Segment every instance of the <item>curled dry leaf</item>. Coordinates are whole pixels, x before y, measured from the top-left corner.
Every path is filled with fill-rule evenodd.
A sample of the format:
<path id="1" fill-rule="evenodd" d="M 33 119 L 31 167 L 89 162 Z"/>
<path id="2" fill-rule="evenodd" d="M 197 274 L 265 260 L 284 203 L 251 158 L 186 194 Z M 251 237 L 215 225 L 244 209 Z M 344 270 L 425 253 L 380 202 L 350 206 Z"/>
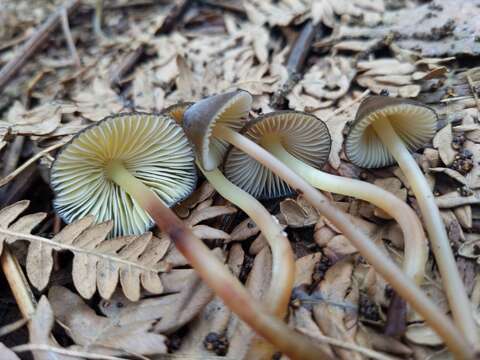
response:
<path id="1" fill-rule="evenodd" d="M 81 298 L 64 287 L 53 286 L 49 292 L 49 299 L 55 315 L 58 320 L 66 326 L 66 331 L 76 344 L 86 346 L 92 350 L 106 352 L 112 355 L 125 352 L 145 355 L 166 353 L 167 349 L 165 342 L 167 337 L 151 332 L 154 321 L 150 320 L 140 320 L 125 319 L 120 315 L 114 318 L 107 318 L 96 314 L 94 310 L 87 306 Z"/>
<path id="2" fill-rule="evenodd" d="M 0 210 L 0 251 L 4 241 L 10 243 L 19 240 L 26 240 L 30 242 L 27 258 L 27 273 L 32 284 L 39 289 L 44 289 L 48 283 L 53 267 L 53 257 L 52 251 L 71 251 L 74 255 L 72 274 L 75 286 L 81 295 L 86 298 L 92 297 L 98 287 L 101 297 L 109 298 L 115 289 L 119 280 L 125 293 L 130 299 L 135 300 L 139 299 L 141 286 L 153 293 L 159 293 L 164 290 L 157 272 L 168 270 L 169 266 L 161 260 L 169 247 L 169 241 L 153 238 L 151 232 L 140 236 L 132 236 L 106 240 L 113 224 L 109 222 L 94 225 L 94 217 L 87 217 L 79 220 L 67 226 L 51 239 L 30 235 L 31 230 L 45 218 L 46 214 L 42 213 L 31 214 L 18 218 L 22 212 L 26 210 L 29 205 L 29 201 L 21 201 Z"/>
<path id="3" fill-rule="evenodd" d="M 260 230 L 254 222 L 249 218 L 247 218 L 239 224 L 234 228 L 230 235 L 231 237 L 231 241 L 240 241 L 245 240 L 253 236 L 257 235 L 260 231 Z"/>
<path id="4" fill-rule="evenodd" d="M 286 225 L 295 228 L 300 228 L 313 225 L 317 222 L 319 216 L 315 208 L 309 205 L 302 196 L 298 196 L 296 200 L 292 199 L 287 199 L 283 200 L 280 204 L 280 211 L 286 223 Z"/>
<path id="5" fill-rule="evenodd" d="M 322 254 L 319 252 L 311 254 L 302 257 L 296 260 L 295 264 L 296 268 L 295 275 L 294 288 L 303 284 L 311 285 L 312 281 L 312 277 L 316 264 L 321 260 Z"/>
<path id="6" fill-rule="evenodd" d="M 405 335 L 408 340 L 416 344 L 423 345 L 434 346 L 438 346 L 443 344 L 442 339 L 429 327 L 424 324 L 413 324 L 408 326 Z"/>
<path id="7" fill-rule="evenodd" d="M 355 295 L 357 296 L 352 279 L 353 264 L 347 259 L 338 262 L 328 269 L 323 280 L 320 284 L 316 292 L 320 292 L 321 296 L 326 301 L 320 301 L 313 306 L 313 312 L 314 318 L 319 327 L 325 335 L 348 342 L 355 343 L 356 323 L 357 319 L 356 310 L 341 304 L 356 303 Z M 334 349 L 335 353 L 342 359 L 362 359 L 359 354 L 354 353 L 340 349 Z"/>
<path id="8" fill-rule="evenodd" d="M 457 153 L 452 147 L 453 136 L 451 123 L 450 123 L 444 127 L 439 131 L 437 133 L 433 139 L 433 146 L 439 150 L 439 154 L 441 159 L 444 164 L 448 166 L 452 164 L 454 160 Z"/>
<path id="9" fill-rule="evenodd" d="M 54 345 L 50 337 L 50 333 L 52 330 L 55 320 L 51 305 L 46 297 L 42 296 L 38 304 L 35 312 L 31 320 L 31 324 L 29 328 L 29 339 L 31 344 L 46 345 Z M 32 351 L 35 360 L 48 360 L 55 359 L 62 360 L 71 359 L 71 357 L 53 353 L 49 351 Z"/>

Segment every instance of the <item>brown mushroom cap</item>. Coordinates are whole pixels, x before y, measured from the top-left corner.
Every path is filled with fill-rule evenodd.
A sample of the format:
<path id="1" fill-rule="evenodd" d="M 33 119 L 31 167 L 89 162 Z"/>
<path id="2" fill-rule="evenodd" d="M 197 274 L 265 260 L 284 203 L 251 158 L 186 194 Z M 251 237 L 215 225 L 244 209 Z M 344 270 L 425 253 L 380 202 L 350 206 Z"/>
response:
<path id="1" fill-rule="evenodd" d="M 263 115 L 247 125 L 244 131 L 244 135 L 251 140 L 259 144 L 268 137 L 272 137 L 280 142 L 287 151 L 298 159 L 316 168 L 322 168 L 327 160 L 331 149 L 331 139 L 329 131 L 325 123 L 313 115 L 305 113 L 292 111 L 280 111 Z M 226 177 L 236 185 L 258 198 L 263 199 L 282 197 L 293 193 L 288 185 L 279 177 L 245 153 L 233 147 L 226 156 L 224 164 L 224 170 Z"/>
<path id="2" fill-rule="evenodd" d="M 172 117 L 178 124 L 182 125 L 183 121 L 183 117 L 185 112 L 193 103 L 194 102 L 181 102 L 170 106 L 166 108 L 162 111 L 162 114 L 166 114 Z"/>
<path id="3" fill-rule="evenodd" d="M 345 140 L 345 152 L 350 161 L 359 166 L 369 168 L 375 168 L 387 166 L 394 164 L 395 160 L 386 147 L 377 135 L 371 124 L 376 121 L 388 120 L 408 149 L 413 152 L 419 149 L 432 139 L 435 134 L 437 128 L 438 116 L 433 109 L 418 102 L 411 100 L 381 96 L 371 96 L 362 102 Z"/>
<path id="4" fill-rule="evenodd" d="M 211 171 L 217 168 L 221 164 L 229 146 L 228 142 L 212 137 L 213 130 L 216 125 L 222 125 L 238 132 L 248 120 L 248 114 L 252 105 L 252 97 L 248 92 L 241 90 L 208 97 L 197 102 L 188 108 L 184 114 L 183 125 L 186 133 L 190 140 L 194 145 L 198 160 L 205 171 Z"/>
<path id="5" fill-rule="evenodd" d="M 152 190 L 167 206 L 171 206 L 187 197 L 193 190 L 196 184 L 196 173 L 193 150 L 181 127 L 170 116 L 141 113 L 129 113 L 109 117 L 85 129 L 64 146 L 53 163 L 51 170 L 51 185 L 55 194 L 54 206 L 59 215 L 68 223 L 92 214 L 99 221 L 114 220 L 112 236 L 140 234 L 148 230 L 154 223 L 150 216 L 145 212 L 129 194 L 108 178 L 106 168 L 113 161 L 121 161 L 128 171 Z"/>

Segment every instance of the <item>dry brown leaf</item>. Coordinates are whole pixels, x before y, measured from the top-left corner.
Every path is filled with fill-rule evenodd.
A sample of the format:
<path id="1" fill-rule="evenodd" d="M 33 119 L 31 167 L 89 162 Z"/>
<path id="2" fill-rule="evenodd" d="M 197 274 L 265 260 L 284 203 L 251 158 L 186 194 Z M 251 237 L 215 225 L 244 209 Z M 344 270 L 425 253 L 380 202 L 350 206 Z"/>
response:
<path id="1" fill-rule="evenodd" d="M 229 329 L 239 319 L 234 319 L 230 310 L 225 305 L 221 299 L 215 297 L 200 313 L 190 324 L 188 333 L 182 340 L 181 348 L 176 353 L 177 356 L 194 356 L 200 358 L 206 358 L 215 354 L 219 355 L 224 355 L 228 349 L 228 342 L 226 350 L 221 348 L 217 349 L 208 350 L 204 343 L 208 334 L 213 333 L 219 336 L 223 336 L 228 340 L 230 333 Z M 231 249 L 228 261 L 228 266 L 238 278 L 244 259 L 244 253 L 240 244 L 234 244 Z"/>
<path id="2" fill-rule="evenodd" d="M 158 112 L 162 110 L 164 101 L 165 91 L 160 87 L 155 87 L 153 81 L 150 71 L 141 68 L 136 71 L 133 83 L 133 98 L 136 110 L 151 112 Z"/>
<path id="3" fill-rule="evenodd" d="M 108 81 L 97 77 L 93 81 L 93 83 L 89 87 L 73 96 L 73 99 L 78 109 L 82 116 L 92 121 L 98 121 L 110 115 L 120 112 L 124 107 L 122 101 L 110 86 Z"/>
<path id="4" fill-rule="evenodd" d="M 438 346 L 443 344 L 442 339 L 429 327 L 423 324 L 413 324 L 408 326 L 405 335 L 408 340 L 416 344 L 423 345 L 434 346 Z"/>
<path id="5" fill-rule="evenodd" d="M 467 179 L 461 174 L 457 171 L 450 168 L 436 167 L 434 168 L 429 168 L 430 173 L 431 172 L 438 173 L 443 173 L 447 175 L 453 179 L 464 185 L 467 185 Z"/>
<path id="6" fill-rule="evenodd" d="M 19 240 L 26 240 L 30 242 L 27 258 L 27 273 L 33 285 L 40 289 L 44 289 L 48 283 L 53 267 L 52 250 L 61 251 L 68 250 L 74 253 L 72 273 L 74 284 L 81 295 L 86 298 L 92 297 L 98 287 L 101 297 L 109 298 L 115 289 L 119 280 L 125 293 L 130 299 L 135 300 L 139 298 L 141 285 L 151 293 L 161 293 L 163 289 L 158 273 L 169 268 L 165 263 L 161 261 L 169 246 L 169 241 L 152 238 L 151 232 L 140 236 L 129 236 L 105 241 L 112 227 L 112 222 L 107 222 L 95 225 L 93 217 L 87 217 L 68 225 L 51 239 L 30 235 L 31 230 L 45 218 L 46 214 L 38 213 L 24 216 L 13 222 L 29 205 L 29 201 L 21 201 L 0 210 L 0 251 L 2 242 L 10 243 Z"/>
<path id="7" fill-rule="evenodd" d="M 354 295 L 352 279 L 353 264 L 348 260 L 344 260 L 338 262 L 328 269 L 323 280 L 316 291 L 320 293 L 324 301 L 316 303 L 313 308 L 314 319 L 322 331 L 326 335 L 348 342 L 355 343 L 354 339 L 356 330 L 356 310 L 352 312 L 352 309 L 340 304 L 351 303 L 348 297 Z M 341 359 L 362 359 L 359 354 L 346 351 L 338 348 L 333 350 Z"/>
<path id="8" fill-rule="evenodd" d="M 305 284 L 310 285 L 312 282 L 312 277 L 316 265 L 320 260 L 323 255 L 319 252 L 311 254 L 302 257 L 296 260 L 295 264 L 296 268 L 295 275 L 294 287 L 301 286 L 299 285 Z"/>
<path id="9" fill-rule="evenodd" d="M 152 354 L 161 354 L 166 353 L 167 349 L 165 342 L 167 337 L 151 332 L 154 321 L 150 320 L 127 321 L 120 315 L 114 318 L 107 318 L 96 314 L 95 311 L 88 307 L 79 296 L 63 287 L 53 286 L 49 292 L 49 299 L 56 318 L 66 326 L 66 331 L 76 344 L 85 346 L 93 350 L 101 350 L 106 351 L 110 350 L 110 354 L 118 354 L 124 351 L 128 353 L 143 354 L 147 355 Z"/>
<path id="10" fill-rule="evenodd" d="M 453 139 L 452 127 L 450 123 L 444 127 L 440 130 L 437 133 L 433 139 L 433 146 L 440 151 L 439 152 L 440 157 L 444 164 L 448 166 L 452 164 L 454 160 L 457 153 L 451 146 Z"/>
<path id="11" fill-rule="evenodd" d="M 460 206 L 453 209 L 453 211 L 462 228 L 469 229 L 472 227 L 473 223 L 472 210 L 470 205 L 463 205 L 465 206 Z"/>
<path id="12" fill-rule="evenodd" d="M 313 207 L 309 205 L 303 197 L 299 196 L 296 200 L 292 199 L 288 199 L 284 200 L 280 203 L 280 211 L 285 221 L 287 226 L 294 228 L 300 228 L 313 225 L 317 222 L 319 216 L 317 212 Z"/>
<path id="13" fill-rule="evenodd" d="M 207 181 L 205 181 L 186 199 L 179 204 L 175 206 L 174 210 L 177 214 L 179 216 L 183 218 L 187 217 L 189 214 L 191 209 L 195 208 L 199 203 L 203 202 L 209 198 L 214 194 L 215 190 L 211 184 Z"/>
<path id="14" fill-rule="evenodd" d="M 475 193 L 469 196 L 462 196 L 458 191 L 453 191 L 435 198 L 436 205 L 440 208 L 451 208 L 464 205 L 471 204 L 480 204 L 480 196 Z"/>
<path id="15" fill-rule="evenodd" d="M 54 316 L 51 305 L 46 297 L 42 296 L 38 304 L 35 312 L 31 320 L 31 325 L 29 328 L 29 339 L 31 344 L 46 345 L 54 345 L 50 337 L 50 333 L 54 325 Z M 71 359 L 71 357 L 46 351 L 32 351 L 35 360 L 48 360 L 55 359 L 62 360 Z"/>
<path id="16" fill-rule="evenodd" d="M 271 274 L 272 260 L 270 251 L 268 248 L 264 248 L 255 258 L 254 263 L 246 282 L 246 286 L 252 296 L 258 300 L 261 300 L 266 290 L 268 289 L 271 278 Z M 230 335 L 230 343 L 227 356 L 234 359 L 244 359 L 247 352 L 250 347 L 251 342 L 254 336 L 254 332 L 245 323 L 241 321 L 235 316 L 234 321 L 228 331 Z"/>
<path id="17" fill-rule="evenodd" d="M 234 228 L 230 235 L 231 237 L 231 241 L 240 241 L 245 240 L 253 236 L 257 235 L 260 231 L 260 230 L 254 222 L 249 218 L 247 218 L 239 224 Z"/>

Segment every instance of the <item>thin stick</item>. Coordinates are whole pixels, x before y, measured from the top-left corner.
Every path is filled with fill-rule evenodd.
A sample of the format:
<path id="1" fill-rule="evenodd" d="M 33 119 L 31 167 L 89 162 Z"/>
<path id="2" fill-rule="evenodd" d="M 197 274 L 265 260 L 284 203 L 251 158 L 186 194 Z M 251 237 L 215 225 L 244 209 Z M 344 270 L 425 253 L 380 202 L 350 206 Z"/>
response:
<path id="1" fill-rule="evenodd" d="M 450 320 L 435 303 L 427 297 L 413 281 L 404 274 L 392 260 L 385 256 L 383 252 L 362 232 L 351 224 L 347 216 L 330 202 L 325 196 L 311 186 L 279 160 L 259 145 L 240 134 L 224 126 L 217 125 L 213 132 L 214 136 L 227 142 L 246 153 L 279 176 L 299 193 L 304 195 L 306 199 L 326 217 L 346 236 L 377 272 L 397 290 L 428 323 L 445 342 L 449 349 L 460 358 L 473 358 L 474 350 Z"/>
<path id="2" fill-rule="evenodd" d="M 77 68 L 81 68 L 81 63 L 71 32 L 68 18 L 68 14 L 65 7 L 61 11 L 61 23 L 63 32 L 65 36 L 68 48 L 71 56 Z"/>
<path id="3" fill-rule="evenodd" d="M 13 294 L 21 313 L 24 318 L 30 318 L 33 314 L 35 312 L 36 302 L 35 298 L 31 290 L 27 280 L 15 256 L 10 252 L 9 248 L 5 243 L 0 260 L 2 269 L 9 284 Z"/>
<path id="4" fill-rule="evenodd" d="M 367 89 L 359 96 L 355 99 L 342 106 L 338 108 L 327 116 L 323 121 L 327 122 L 335 116 L 336 116 L 348 109 L 357 103 L 361 101 L 370 94 L 370 89 Z M 309 111 L 312 112 L 314 111 Z"/>
<path id="5" fill-rule="evenodd" d="M 40 158 L 44 156 L 49 153 L 49 152 L 61 147 L 67 142 L 69 142 L 67 140 L 63 140 L 58 143 L 51 146 L 39 152 L 33 156 L 20 166 L 8 175 L 4 177 L 4 178 L 0 180 L 0 187 L 4 186 L 5 185 L 11 181 L 23 171 L 31 164 Z"/>
<path id="6" fill-rule="evenodd" d="M 79 6 L 81 2 L 80 0 L 68 0 L 57 9 L 35 32 L 12 59 L 0 70 L 0 93 L 14 76 L 23 66 L 26 62 L 43 44 L 50 34 L 60 23 L 63 10 L 64 8 L 68 14 L 73 13 Z"/>
<path id="7" fill-rule="evenodd" d="M 275 107 L 283 107 L 285 103 L 285 98 L 298 81 L 303 67 L 310 51 L 313 40 L 318 32 L 318 26 L 314 26 L 311 21 L 306 22 L 294 43 L 290 52 L 286 65 L 288 73 L 288 78 L 281 88 L 275 92 L 272 98 L 272 105 Z"/>
<path id="8" fill-rule="evenodd" d="M 12 332 L 17 330 L 25 325 L 31 319 L 27 318 L 23 318 L 11 323 L 6 325 L 0 328 L 0 337 L 3 336 L 4 336 Z"/>

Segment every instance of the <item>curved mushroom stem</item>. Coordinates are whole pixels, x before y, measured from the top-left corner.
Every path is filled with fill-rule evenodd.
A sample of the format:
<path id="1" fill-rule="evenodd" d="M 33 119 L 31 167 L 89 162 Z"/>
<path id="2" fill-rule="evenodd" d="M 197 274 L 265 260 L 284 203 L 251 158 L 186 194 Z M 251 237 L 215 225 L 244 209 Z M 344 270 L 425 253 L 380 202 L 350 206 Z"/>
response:
<path id="1" fill-rule="evenodd" d="M 295 271 L 295 265 L 293 252 L 287 237 L 285 233 L 275 217 L 270 214 L 258 200 L 226 179 L 224 175 L 217 169 L 209 172 L 203 170 L 199 164 L 197 164 L 200 169 L 206 178 L 219 193 L 223 197 L 243 210 L 257 225 L 270 246 L 272 254 L 272 275 L 268 291 L 263 301 L 271 306 L 273 314 L 279 318 L 283 318 L 287 312 L 294 281 Z"/>
<path id="2" fill-rule="evenodd" d="M 293 359 L 315 360 L 320 358 L 329 359 L 328 355 L 323 350 L 307 337 L 292 330 L 283 322 L 274 316 L 261 304 L 252 297 L 238 279 L 231 274 L 226 265 L 219 260 L 208 248 L 160 199 L 156 194 L 127 170 L 121 162 L 114 161 L 108 165 L 107 176 L 133 197 L 150 215 L 162 231 L 168 235 L 177 248 L 195 269 L 200 276 L 215 293 L 223 300 L 226 305 L 253 329 L 282 352 Z M 458 346 L 463 346 L 460 341 Z"/>
<path id="3" fill-rule="evenodd" d="M 365 258 L 385 280 L 389 282 L 392 286 L 425 320 L 444 341 L 450 350 L 459 358 L 472 358 L 474 354 L 473 349 L 447 316 L 424 294 L 416 284 L 403 273 L 393 261 L 386 257 L 382 251 L 363 233 L 356 228 L 349 220 L 347 216 L 318 191 L 311 187 L 308 183 L 295 173 L 282 162 L 260 146 L 242 135 L 224 126 L 218 125 L 214 128 L 213 135 L 229 143 L 243 151 L 278 175 L 299 193 L 303 194 L 305 198 L 325 216 L 346 236 Z"/>
<path id="4" fill-rule="evenodd" d="M 430 239 L 431 247 L 436 259 L 453 316 L 457 325 L 471 344 L 478 344 L 478 334 L 472 311 L 472 307 L 454 258 L 444 224 L 442 220 L 432 192 L 420 168 L 403 142 L 398 136 L 389 121 L 376 121 L 372 125 L 377 134 L 395 159 L 408 180 L 417 199 Z"/>
<path id="5" fill-rule="evenodd" d="M 413 279 L 418 284 L 422 283 L 425 271 L 425 266 L 428 256 L 428 248 L 422 225 L 418 218 L 412 209 L 404 202 L 391 193 L 379 187 L 364 181 L 333 175 L 316 169 L 298 159 L 289 153 L 277 139 L 266 139 L 260 144 L 266 149 L 279 159 L 313 186 L 322 190 L 358 198 L 371 203 L 383 210 L 394 218 L 400 226 L 404 235 L 405 247 L 405 251 L 403 265 L 404 272 Z"/>

